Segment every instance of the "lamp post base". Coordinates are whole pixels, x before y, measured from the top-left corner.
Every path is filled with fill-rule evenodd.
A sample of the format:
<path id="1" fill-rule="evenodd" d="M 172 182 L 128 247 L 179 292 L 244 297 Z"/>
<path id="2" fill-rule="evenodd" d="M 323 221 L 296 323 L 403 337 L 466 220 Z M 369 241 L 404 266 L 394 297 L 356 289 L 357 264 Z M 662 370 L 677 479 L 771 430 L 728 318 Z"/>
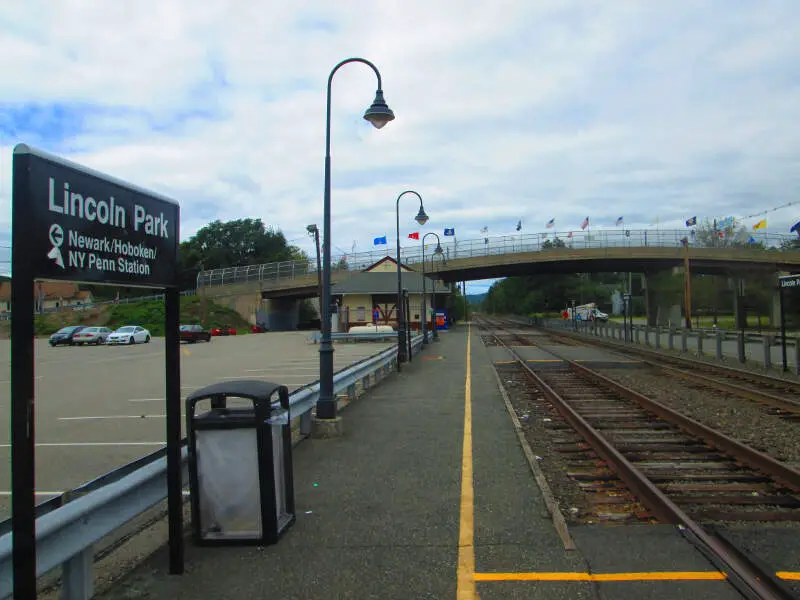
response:
<path id="1" fill-rule="evenodd" d="M 329 439 L 341 437 L 344 434 L 342 416 L 338 416 L 334 418 L 330 419 L 313 418 L 312 424 L 311 437 L 318 439 Z"/>

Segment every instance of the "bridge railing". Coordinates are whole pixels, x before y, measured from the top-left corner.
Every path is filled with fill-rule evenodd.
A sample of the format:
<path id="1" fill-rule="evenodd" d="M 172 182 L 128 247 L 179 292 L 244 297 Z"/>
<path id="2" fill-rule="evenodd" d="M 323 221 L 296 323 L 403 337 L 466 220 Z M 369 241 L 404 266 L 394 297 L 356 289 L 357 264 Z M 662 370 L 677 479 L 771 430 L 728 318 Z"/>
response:
<path id="1" fill-rule="evenodd" d="M 665 230 L 654 229 L 634 230 L 620 228 L 611 230 L 599 230 L 555 231 L 539 233 L 492 236 L 462 240 L 455 237 L 442 237 L 443 260 L 544 251 L 559 246 L 576 249 L 603 248 L 681 247 L 683 238 L 688 236 L 690 247 L 711 247 L 724 248 L 757 244 L 772 250 L 780 248 L 784 242 L 796 238 L 786 235 L 755 232 L 742 233 L 726 238 L 716 238 L 706 242 L 699 239 L 689 229 Z M 253 282 L 278 283 L 306 276 L 316 276 L 317 271 L 315 259 L 260 264 L 202 271 L 198 276 L 197 286 L 214 286 Z M 394 245 L 386 245 L 369 252 L 334 255 L 331 261 L 333 271 L 343 270 L 361 270 L 388 256 L 394 256 Z M 400 254 L 402 264 L 419 264 L 422 260 L 422 248 L 420 243 L 401 247 Z M 426 261 L 442 260 L 433 254 L 436 244 L 429 238 L 425 252 Z M 428 270 L 436 270 L 435 265 Z"/>

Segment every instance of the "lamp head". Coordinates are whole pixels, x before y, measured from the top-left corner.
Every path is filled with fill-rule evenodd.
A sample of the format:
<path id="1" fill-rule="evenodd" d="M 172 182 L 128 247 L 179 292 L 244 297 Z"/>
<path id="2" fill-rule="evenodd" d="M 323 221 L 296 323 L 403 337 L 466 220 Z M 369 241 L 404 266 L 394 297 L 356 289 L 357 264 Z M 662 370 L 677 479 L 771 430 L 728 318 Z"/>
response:
<path id="1" fill-rule="evenodd" d="M 428 215 L 426 214 L 421 203 L 418 214 L 415 218 L 416 222 L 420 225 L 425 225 L 429 219 Z"/>
<path id="2" fill-rule="evenodd" d="M 385 101 L 382 90 L 378 89 L 374 100 L 372 104 L 366 111 L 363 118 L 368 121 L 377 129 L 383 128 L 386 124 L 395 119 L 394 113 L 388 106 Z"/>
<path id="3" fill-rule="evenodd" d="M 308 233 L 311 234 L 312 234 L 318 231 L 318 228 L 316 224 L 311 224 L 306 227 Z"/>
<path id="4" fill-rule="evenodd" d="M 440 244 L 437 243 L 437 246 L 433 253 L 436 255 L 441 255 L 443 254 L 443 250 Z"/>

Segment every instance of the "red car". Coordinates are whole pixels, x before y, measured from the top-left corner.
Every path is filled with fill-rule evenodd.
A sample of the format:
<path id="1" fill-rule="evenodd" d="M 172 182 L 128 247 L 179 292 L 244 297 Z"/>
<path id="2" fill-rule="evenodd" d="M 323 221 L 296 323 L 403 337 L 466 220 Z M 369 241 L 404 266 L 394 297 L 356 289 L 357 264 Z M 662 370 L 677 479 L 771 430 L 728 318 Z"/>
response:
<path id="1" fill-rule="evenodd" d="M 236 335 L 237 333 L 236 329 L 232 327 L 228 326 L 224 326 L 211 329 L 211 336 L 225 336 Z"/>
<path id="2" fill-rule="evenodd" d="M 190 343 L 194 343 L 201 341 L 210 342 L 212 333 L 206 330 L 200 325 L 180 325 L 179 330 L 180 340 Z"/>
<path id="3" fill-rule="evenodd" d="M 251 326 L 251 332 L 254 333 L 262 333 L 267 331 L 267 327 L 264 324 L 258 323 Z"/>

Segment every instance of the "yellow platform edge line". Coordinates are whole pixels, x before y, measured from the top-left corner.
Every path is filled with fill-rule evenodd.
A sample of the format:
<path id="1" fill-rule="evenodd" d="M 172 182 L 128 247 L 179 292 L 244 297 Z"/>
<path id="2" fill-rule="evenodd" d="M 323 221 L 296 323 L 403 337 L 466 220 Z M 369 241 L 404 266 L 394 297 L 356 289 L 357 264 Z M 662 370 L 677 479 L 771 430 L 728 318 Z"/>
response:
<path id="1" fill-rule="evenodd" d="M 724 572 L 712 571 L 680 572 L 646 572 L 624 573 L 595 573 L 573 572 L 533 572 L 511 573 L 474 573 L 475 581 L 491 582 L 496 581 L 581 581 L 600 582 L 623 581 L 649 581 L 724 580 L 728 577 Z M 776 577 L 785 580 L 800 581 L 800 572 L 782 571 L 776 571 Z"/>
<path id="2" fill-rule="evenodd" d="M 471 373 L 471 327 L 468 323 L 467 331 L 466 366 L 464 400 L 464 428 L 462 450 L 461 491 L 457 579 L 456 600 L 479 600 L 475 582 L 474 509 L 473 449 L 472 432 Z"/>
<path id="3" fill-rule="evenodd" d="M 573 572 L 539 572 L 517 573 L 474 573 L 475 580 L 487 582 L 494 581 L 581 581 L 596 582 L 629 581 L 710 580 L 726 580 L 726 574 L 718 571 L 707 571 L 703 572 L 648 572 L 626 573 L 595 573 Z"/>

